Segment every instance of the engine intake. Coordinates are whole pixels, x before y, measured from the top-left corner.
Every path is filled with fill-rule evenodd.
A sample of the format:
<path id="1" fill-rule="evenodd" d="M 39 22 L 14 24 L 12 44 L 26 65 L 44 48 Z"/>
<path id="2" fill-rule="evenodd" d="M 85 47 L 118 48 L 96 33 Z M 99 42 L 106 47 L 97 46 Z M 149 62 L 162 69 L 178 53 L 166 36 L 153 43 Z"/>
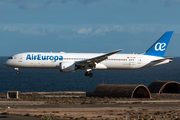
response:
<path id="1" fill-rule="evenodd" d="M 75 72 L 77 68 L 75 63 L 73 62 L 61 62 L 59 66 L 60 68 L 60 72 L 68 73 L 73 72 Z"/>

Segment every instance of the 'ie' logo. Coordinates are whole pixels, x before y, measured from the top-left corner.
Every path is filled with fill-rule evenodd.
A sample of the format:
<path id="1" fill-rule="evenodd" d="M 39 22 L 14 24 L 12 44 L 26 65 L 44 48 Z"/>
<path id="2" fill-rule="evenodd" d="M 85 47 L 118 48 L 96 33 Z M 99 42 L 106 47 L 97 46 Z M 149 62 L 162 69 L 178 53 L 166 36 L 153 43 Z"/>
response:
<path id="1" fill-rule="evenodd" d="M 164 51 L 166 46 L 166 43 L 156 43 L 155 48 L 156 51 Z"/>

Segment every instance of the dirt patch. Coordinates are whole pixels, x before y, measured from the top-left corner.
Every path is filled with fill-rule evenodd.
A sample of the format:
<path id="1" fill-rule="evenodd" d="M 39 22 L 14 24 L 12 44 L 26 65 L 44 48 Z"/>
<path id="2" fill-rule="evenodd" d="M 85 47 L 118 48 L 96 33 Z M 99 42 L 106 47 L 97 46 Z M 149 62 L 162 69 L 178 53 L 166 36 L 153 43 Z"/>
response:
<path id="1" fill-rule="evenodd" d="M 13 103 L 12 107 L 8 108 L 8 106 L 0 109 L 0 114 L 5 114 L 27 116 L 32 116 L 42 118 L 40 117 L 46 116 L 50 117 L 54 119 L 72 119 L 79 120 L 84 119 L 82 120 L 90 119 L 94 120 L 95 119 L 102 120 L 106 119 L 106 120 L 110 119 L 114 120 L 117 119 L 168 119 L 166 120 L 175 119 L 180 119 L 180 113 L 179 102 L 173 103 L 167 103 L 163 107 L 163 100 L 176 100 L 180 99 L 180 94 L 153 94 L 151 99 L 147 99 L 140 98 L 142 99 L 134 98 L 136 99 L 120 98 L 110 98 L 106 97 L 102 98 L 96 97 L 89 97 L 84 94 L 80 92 L 77 94 L 73 93 L 63 94 L 62 92 L 44 93 L 39 93 L 19 93 L 19 99 L 7 99 L 5 93 L 0 93 L 0 101 L 23 101 L 38 101 L 43 101 L 42 107 L 35 105 L 31 105 L 27 104 L 25 107 L 21 107 Z M 141 102 L 146 100 L 155 101 L 150 103 Z M 60 105 L 66 105 L 62 107 L 53 107 Z M 160 101 L 157 104 L 156 100 Z M 136 101 L 134 102 L 128 102 L 130 101 Z M 144 105 L 150 105 L 147 107 Z M 176 104 L 176 106 L 173 105 Z"/>
<path id="2" fill-rule="evenodd" d="M 164 119 L 162 118 L 171 119 L 176 119 L 180 118 L 180 108 L 178 107 L 159 107 L 157 108 L 151 107 L 145 108 L 147 107 L 96 107 L 90 108 L 92 107 L 86 108 L 80 107 L 82 108 L 13 108 L 6 110 L 6 112 L 4 114 L 6 113 L 14 115 L 31 116 L 39 117 L 46 116 L 56 119 L 101 119 Z"/>

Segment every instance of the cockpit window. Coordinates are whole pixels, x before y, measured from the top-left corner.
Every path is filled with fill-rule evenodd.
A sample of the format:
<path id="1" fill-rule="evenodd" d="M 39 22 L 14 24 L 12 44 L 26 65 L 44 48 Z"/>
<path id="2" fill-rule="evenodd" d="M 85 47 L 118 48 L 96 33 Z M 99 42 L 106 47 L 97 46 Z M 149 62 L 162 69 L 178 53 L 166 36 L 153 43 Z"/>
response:
<path id="1" fill-rule="evenodd" d="M 8 59 L 13 59 L 13 57 L 9 57 Z"/>

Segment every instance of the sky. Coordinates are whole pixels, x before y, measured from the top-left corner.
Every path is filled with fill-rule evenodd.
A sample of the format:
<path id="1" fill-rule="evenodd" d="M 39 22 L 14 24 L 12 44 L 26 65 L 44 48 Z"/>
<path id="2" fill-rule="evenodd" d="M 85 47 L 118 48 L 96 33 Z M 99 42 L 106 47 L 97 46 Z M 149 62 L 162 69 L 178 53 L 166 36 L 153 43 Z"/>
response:
<path id="1" fill-rule="evenodd" d="M 174 32 L 165 55 L 166 56 L 176 57 L 179 56 L 180 46 L 180 0 L 0 0 L 0 56 L 10 56 L 18 53 L 27 52 L 60 52 L 97 53 L 105 53 L 119 49 L 123 49 L 122 53 L 143 53 L 167 31 L 174 31 Z"/>

